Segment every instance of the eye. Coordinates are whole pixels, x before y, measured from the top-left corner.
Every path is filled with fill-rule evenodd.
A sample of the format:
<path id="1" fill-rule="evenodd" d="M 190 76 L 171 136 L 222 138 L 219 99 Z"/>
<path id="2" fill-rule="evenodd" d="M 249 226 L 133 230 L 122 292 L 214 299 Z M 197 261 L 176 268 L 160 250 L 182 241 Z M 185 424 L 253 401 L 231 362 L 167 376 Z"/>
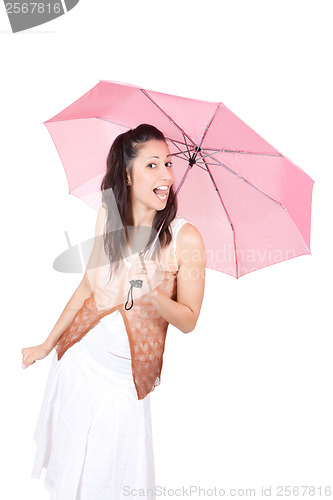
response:
<path id="1" fill-rule="evenodd" d="M 173 163 L 172 165 L 172 162 L 168 162 L 167 161 L 166 166 L 172 167 Z"/>
<path id="2" fill-rule="evenodd" d="M 155 163 L 151 163 L 147 165 L 150 169 L 151 167 L 151 165 L 155 165 L 156 167 L 156 164 Z"/>

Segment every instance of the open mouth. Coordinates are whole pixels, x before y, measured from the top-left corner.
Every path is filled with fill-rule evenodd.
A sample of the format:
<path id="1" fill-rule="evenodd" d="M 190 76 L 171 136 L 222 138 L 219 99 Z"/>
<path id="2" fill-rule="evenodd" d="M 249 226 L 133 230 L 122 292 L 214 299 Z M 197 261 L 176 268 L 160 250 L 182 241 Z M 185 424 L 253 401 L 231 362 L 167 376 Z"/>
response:
<path id="1" fill-rule="evenodd" d="M 155 188 L 153 191 L 156 195 L 161 201 L 165 201 L 168 195 L 169 191 L 169 187 L 165 186 L 160 186 L 162 187 Z"/>

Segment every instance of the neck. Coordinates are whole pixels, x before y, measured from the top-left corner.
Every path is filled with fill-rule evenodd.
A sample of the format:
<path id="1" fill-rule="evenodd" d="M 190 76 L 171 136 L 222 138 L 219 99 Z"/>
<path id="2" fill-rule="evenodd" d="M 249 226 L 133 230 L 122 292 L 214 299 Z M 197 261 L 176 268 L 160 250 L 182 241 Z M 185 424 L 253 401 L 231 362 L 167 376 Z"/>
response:
<path id="1" fill-rule="evenodd" d="M 131 199 L 129 205 L 129 213 L 132 213 L 132 223 L 134 227 L 146 226 L 147 227 L 152 227 L 154 218 L 156 213 L 156 210 L 147 207 L 147 206 L 137 202 L 133 204 Z"/>

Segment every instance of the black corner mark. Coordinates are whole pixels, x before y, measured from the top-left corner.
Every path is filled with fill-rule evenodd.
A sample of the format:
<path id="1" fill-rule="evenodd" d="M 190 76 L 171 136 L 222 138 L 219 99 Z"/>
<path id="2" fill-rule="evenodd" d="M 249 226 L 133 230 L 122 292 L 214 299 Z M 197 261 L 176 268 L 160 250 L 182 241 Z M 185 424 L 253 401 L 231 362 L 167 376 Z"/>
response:
<path id="1" fill-rule="evenodd" d="M 64 14 L 75 7 L 78 4 L 79 0 L 36 0 L 36 2 L 28 1 L 10 1 L 4 0 L 5 7 L 13 33 L 19 32 L 48 22 Z"/>

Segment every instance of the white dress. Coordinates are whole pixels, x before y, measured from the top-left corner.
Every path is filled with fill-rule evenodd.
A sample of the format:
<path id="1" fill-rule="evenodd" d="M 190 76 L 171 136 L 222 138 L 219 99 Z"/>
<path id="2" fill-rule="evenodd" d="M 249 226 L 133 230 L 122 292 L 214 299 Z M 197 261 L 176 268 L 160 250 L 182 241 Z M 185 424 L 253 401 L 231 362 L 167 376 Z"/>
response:
<path id="1" fill-rule="evenodd" d="M 117 310 L 103 318 L 80 340 L 67 350 L 59 361 L 55 351 L 46 385 L 45 392 L 34 435 L 37 447 L 32 474 L 38 480 L 44 467 L 45 471 L 44 485 L 51 493 L 50 500 L 115 500 L 136 497 L 155 500 L 155 477 L 150 404 L 150 394 L 139 401 L 133 379 L 129 341 L 121 313 Z M 174 251 L 176 247 L 176 236 L 181 226 L 188 221 L 177 216 L 171 223 Z M 124 259 L 127 266 L 133 265 Z"/>

